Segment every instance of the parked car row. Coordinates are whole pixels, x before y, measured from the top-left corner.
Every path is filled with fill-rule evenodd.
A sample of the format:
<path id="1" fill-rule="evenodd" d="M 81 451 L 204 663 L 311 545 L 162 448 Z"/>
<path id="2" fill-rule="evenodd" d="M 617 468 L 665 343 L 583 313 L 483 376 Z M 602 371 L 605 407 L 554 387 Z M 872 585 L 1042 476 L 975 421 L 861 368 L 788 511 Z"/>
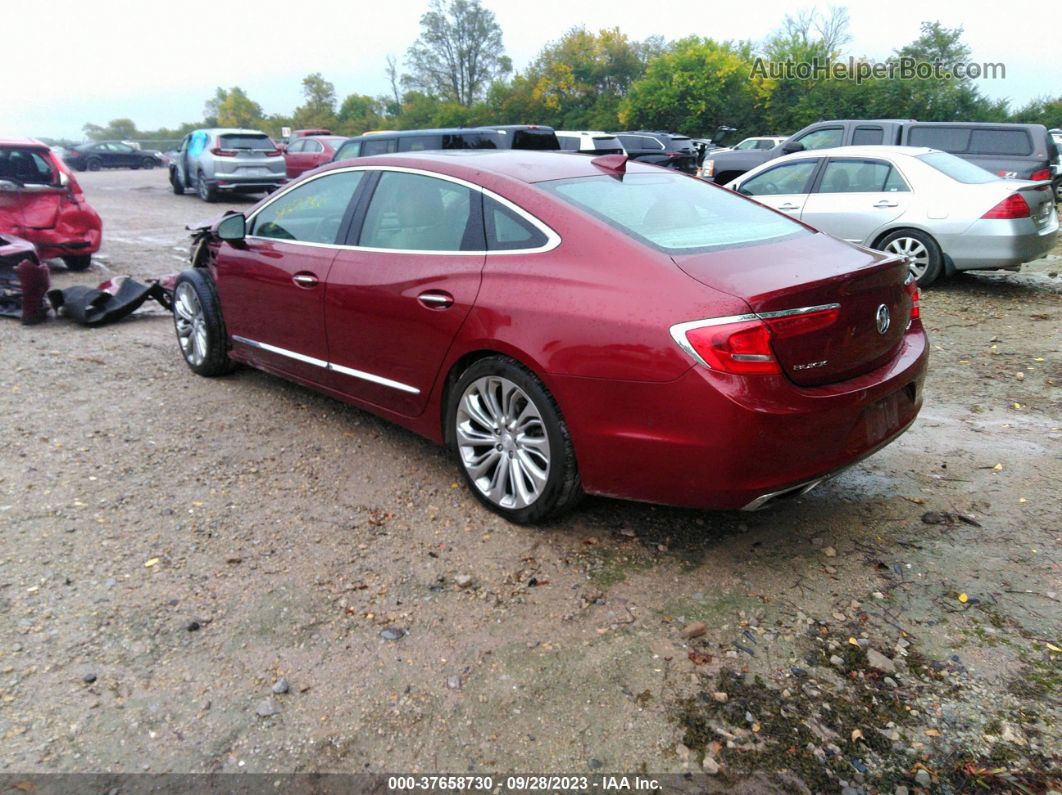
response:
<path id="1" fill-rule="evenodd" d="M 101 141 L 79 145 L 65 149 L 62 156 L 64 161 L 72 168 L 79 171 L 96 171 L 106 168 L 114 168 L 151 169 L 165 164 L 165 159 L 161 152 L 143 149 L 134 143 L 119 141 Z"/>

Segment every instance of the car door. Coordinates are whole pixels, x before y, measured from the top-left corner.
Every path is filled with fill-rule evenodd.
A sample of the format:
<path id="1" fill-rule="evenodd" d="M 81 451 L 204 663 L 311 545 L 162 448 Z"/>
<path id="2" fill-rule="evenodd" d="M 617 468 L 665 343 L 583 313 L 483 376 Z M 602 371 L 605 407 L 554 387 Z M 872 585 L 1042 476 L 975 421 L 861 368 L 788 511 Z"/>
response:
<path id="1" fill-rule="evenodd" d="M 374 172 L 372 197 L 351 228 L 348 247 L 339 251 L 329 274 L 326 293 L 325 323 L 336 389 L 352 397 L 410 417 L 422 412 L 444 356 L 478 295 L 485 255 L 481 192 L 475 187 L 459 181 L 425 173 L 385 169 Z"/>
<path id="2" fill-rule="evenodd" d="M 329 385 L 328 358 L 324 319 L 325 282 L 337 250 L 337 241 L 364 176 L 360 171 L 328 172 L 279 194 L 258 208 L 248 219 L 247 234 L 244 240 L 222 243 L 216 261 L 218 291 L 226 324 L 236 355 L 260 367 L 307 382 Z"/>
<path id="3" fill-rule="evenodd" d="M 304 150 L 306 142 L 305 139 L 299 139 L 290 143 L 284 152 L 285 168 L 287 177 L 292 179 L 299 176 L 305 170 L 304 159 L 305 159 Z"/>
<path id="4" fill-rule="evenodd" d="M 834 157 L 828 159 L 804 205 L 800 220 L 824 232 L 852 242 L 863 242 L 885 224 L 900 216 L 907 208 L 911 199 L 910 189 L 903 177 L 888 160 L 872 158 L 846 158 Z"/>
<path id="5" fill-rule="evenodd" d="M 789 161 L 772 166 L 758 173 L 740 180 L 736 186 L 736 191 L 750 197 L 765 205 L 793 216 L 799 218 L 815 175 L 823 158 L 808 157 Z"/>
<path id="6" fill-rule="evenodd" d="M 114 158 L 114 165 L 122 167 L 132 167 L 139 164 L 138 150 L 128 144 L 122 143 L 112 143 L 111 147 Z"/>

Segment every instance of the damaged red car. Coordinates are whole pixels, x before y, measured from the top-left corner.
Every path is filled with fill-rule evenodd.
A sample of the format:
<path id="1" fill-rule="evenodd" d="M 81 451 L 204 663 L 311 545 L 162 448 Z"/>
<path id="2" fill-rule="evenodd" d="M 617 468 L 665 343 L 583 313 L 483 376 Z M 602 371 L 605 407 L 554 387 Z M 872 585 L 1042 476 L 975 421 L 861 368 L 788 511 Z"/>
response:
<path id="1" fill-rule="evenodd" d="M 102 219 L 87 202 L 79 184 L 67 167 L 44 143 L 31 139 L 0 139 L 0 233 L 18 236 L 35 244 L 40 259 L 61 258 L 70 270 L 85 270 L 91 265 L 91 255 L 99 250 L 102 233 Z"/>
<path id="2" fill-rule="evenodd" d="M 756 509 L 787 495 L 796 495 L 888 444 L 911 426 L 922 404 L 929 345 L 920 321 L 918 293 L 904 258 L 850 245 L 713 184 L 614 155 L 592 159 L 539 151 L 460 151 L 370 157 L 319 168 L 242 214 L 229 214 L 198 234 L 193 267 L 176 279 L 174 315 L 179 348 L 194 373 L 217 376 L 241 361 L 368 409 L 448 447 L 473 496 L 511 521 L 536 523 L 572 506 L 582 493 L 707 508 Z"/>

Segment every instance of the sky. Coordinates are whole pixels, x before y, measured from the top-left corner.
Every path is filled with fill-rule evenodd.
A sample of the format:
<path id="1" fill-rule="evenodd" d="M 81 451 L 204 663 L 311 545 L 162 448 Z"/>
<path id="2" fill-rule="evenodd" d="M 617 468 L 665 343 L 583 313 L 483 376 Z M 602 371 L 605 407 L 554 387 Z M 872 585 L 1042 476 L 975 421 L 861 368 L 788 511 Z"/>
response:
<path id="1" fill-rule="evenodd" d="M 377 95 L 390 92 L 384 69 L 388 54 L 401 58 L 416 37 L 427 0 L 388 0 L 383 3 L 331 0 L 300 3 L 289 0 L 254 0 L 244 3 L 198 3 L 185 17 L 178 13 L 181 4 L 155 5 L 117 0 L 51 0 L 45 3 L 12 2 L 5 16 L 5 67 L 0 72 L 0 136 L 25 135 L 81 140 L 84 123 L 106 124 L 112 118 L 132 118 L 140 129 L 148 130 L 200 119 L 204 103 L 218 86 L 240 86 L 269 113 L 288 113 L 301 102 L 301 78 L 317 70 L 334 83 L 339 99 L 351 93 Z M 861 0 L 847 3 L 851 20 L 849 53 L 879 61 L 918 36 L 921 20 L 938 20 L 947 27 L 963 26 L 975 61 L 1005 63 L 1006 79 L 977 81 L 988 97 L 1009 99 L 1013 108 L 1035 97 L 1062 94 L 1062 61 L 1053 42 L 1062 26 L 1062 4 L 1052 0 L 1010 0 L 1005 5 L 974 0 Z M 524 68 L 546 44 L 578 24 L 593 30 L 616 26 L 636 41 L 658 33 L 668 39 L 694 34 L 717 39 L 763 39 L 779 26 L 785 14 L 816 5 L 798 0 L 758 0 L 754 3 L 675 0 L 482 0 L 501 24 L 506 49 L 518 70 Z M 13 36 L 12 31 L 32 31 L 33 35 Z"/>

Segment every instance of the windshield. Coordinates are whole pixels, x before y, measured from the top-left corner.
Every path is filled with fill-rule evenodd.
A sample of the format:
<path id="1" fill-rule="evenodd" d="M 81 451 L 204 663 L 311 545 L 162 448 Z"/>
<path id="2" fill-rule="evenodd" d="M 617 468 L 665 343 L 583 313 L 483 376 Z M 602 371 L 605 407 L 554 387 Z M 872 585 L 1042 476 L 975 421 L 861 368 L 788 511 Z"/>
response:
<path id="1" fill-rule="evenodd" d="M 274 150 L 275 146 L 270 138 L 264 135 L 252 135 L 224 134 L 219 137 L 221 148 L 232 150 L 238 149 L 253 150 Z"/>
<path id="2" fill-rule="evenodd" d="M 539 183 L 540 187 L 643 242 L 671 254 L 684 254 L 772 242 L 795 236 L 811 234 L 805 227 L 779 214 L 724 189 L 678 174 L 627 174 L 621 180 L 605 175 Z"/>
<path id="3" fill-rule="evenodd" d="M 991 182 L 1000 179 L 990 172 L 963 159 L 951 154 L 943 152 L 935 152 L 917 156 L 918 159 L 940 172 L 957 181 L 966 184 L 977 184 Z"/>

